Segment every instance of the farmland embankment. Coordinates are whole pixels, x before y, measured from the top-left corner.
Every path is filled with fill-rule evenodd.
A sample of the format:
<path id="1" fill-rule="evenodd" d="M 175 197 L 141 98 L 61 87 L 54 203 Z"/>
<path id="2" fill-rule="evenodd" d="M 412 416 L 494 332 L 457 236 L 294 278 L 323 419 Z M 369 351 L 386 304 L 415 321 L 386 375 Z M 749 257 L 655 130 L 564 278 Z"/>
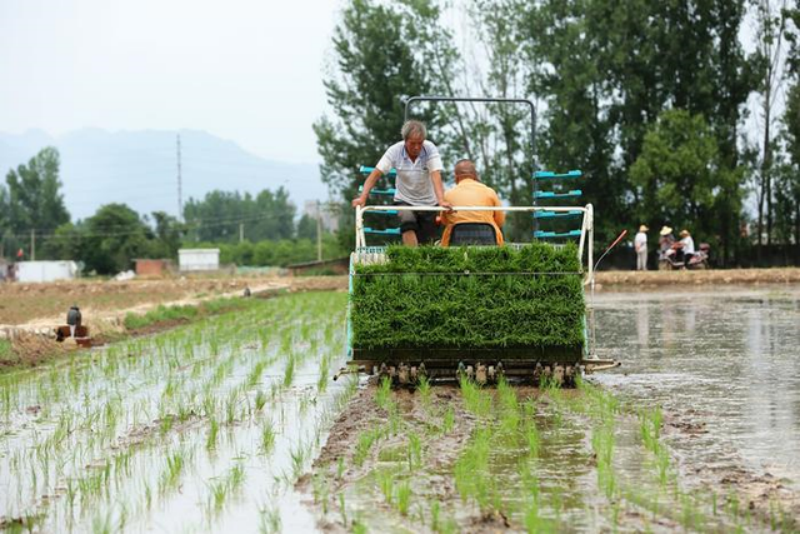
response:
<path id="1" fill-rule="evenodd" d="M 596 283 L 602 285 L 642 288 L 681 285 L 701 286 L 708 285 L 718 286 L 723 285 L 756 285 L 800 283 L 800 268 L 772 268 L 768 269 L 685 270 L 665 271 L 601 271 L 596 273 Z"/>

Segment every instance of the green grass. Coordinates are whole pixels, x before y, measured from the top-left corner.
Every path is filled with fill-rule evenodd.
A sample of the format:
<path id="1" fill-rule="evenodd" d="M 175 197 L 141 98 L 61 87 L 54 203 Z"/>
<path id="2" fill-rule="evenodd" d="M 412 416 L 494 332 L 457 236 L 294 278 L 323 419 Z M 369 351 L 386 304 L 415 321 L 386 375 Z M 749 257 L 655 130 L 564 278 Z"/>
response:
<path id="1" fill-rule="evenodd" d="M 196 318 L 198 314 L 198 307 L 189 305 L 183 306 L 161 306 L 142 315 L 135 314 L 129 312 L 124 319 L 124 326 L 129 330 L 135 330 L 147 327 L 157 323 L 189 321 Z"/>
<path id="2" fill-rule="evenodd" d="M 4 339 L 0 339 L 0 362 L 13 360 L 15 359 L 13 351 L 11 342 Z"/>
<path id="3" fill-rule="evenodd" d="M 123 323 L 127 330 L 138 330 L 160 324 L 186 323 L 204 317 L 252 307 L 254 301 L 236 298 L 220 298 L 200 303 L 199 305 L 167 306 L 160 305 L 155 309 L 143 314 L 128 313 L 125 317 Z"/>
<path id="4" fill-rule="evenodd" d="M 569 245 L 558 250 L 547 244 L 535 243 L 518 250 L 503 247 L 485 248 L 388 247 L 388 263 L 357 266 L 351 303 L 354 348 L 372 350 L 437 348 L 441 349 L 472 348 L 555 348 L 576 350 L 583 346 L 584 296 L 576 246 Z M 529 273 L 548 273 L 533 276 Z"/>

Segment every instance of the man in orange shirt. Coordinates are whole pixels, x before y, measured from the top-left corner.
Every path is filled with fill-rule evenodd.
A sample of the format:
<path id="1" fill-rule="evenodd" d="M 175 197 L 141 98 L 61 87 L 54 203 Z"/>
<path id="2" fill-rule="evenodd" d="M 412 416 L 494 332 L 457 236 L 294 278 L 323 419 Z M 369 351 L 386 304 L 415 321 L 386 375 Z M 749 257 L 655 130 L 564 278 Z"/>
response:
<path id="1" fill-rule="evenodd" d="M 454 211 L 442 213 L 442 221 L 447 225 L 442 236 L 441 245 L 445 247 L 452 245 L 473 244 L 490 244 L 492 236 L 497 246 L 504 243 L 501 228 L 505 220 L 505 211 Z M 454 206 L 503 206 L 494 190 L 480 182 L 474 163 L 466 158 L 457 162 L 454 171 L 456 187 L 446 192 L 444 196 L 445 201 Z M 460 228 L 454 232 L 454 227 L 466 224 L 471 225 Z"/>

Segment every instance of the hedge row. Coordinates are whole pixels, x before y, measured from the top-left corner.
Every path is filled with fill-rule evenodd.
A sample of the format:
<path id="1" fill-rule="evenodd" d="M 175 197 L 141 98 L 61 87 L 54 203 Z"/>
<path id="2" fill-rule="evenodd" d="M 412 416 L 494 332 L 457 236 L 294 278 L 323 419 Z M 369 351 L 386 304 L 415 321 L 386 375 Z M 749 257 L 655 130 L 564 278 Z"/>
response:
<path id="1" fill-rule="evenodd" d="M 547 348 L 580 348 L 584 342 L 583 319 L 585 307 L 577 248 L 573 245 L 557 249 L 547 244 L 534 243 L 517 250 L 507 247 L 489 248 L 389 247 L 387 264 L 357 266 L 351 302 L 351 319 L 354 348 L 361 349 Z"/>

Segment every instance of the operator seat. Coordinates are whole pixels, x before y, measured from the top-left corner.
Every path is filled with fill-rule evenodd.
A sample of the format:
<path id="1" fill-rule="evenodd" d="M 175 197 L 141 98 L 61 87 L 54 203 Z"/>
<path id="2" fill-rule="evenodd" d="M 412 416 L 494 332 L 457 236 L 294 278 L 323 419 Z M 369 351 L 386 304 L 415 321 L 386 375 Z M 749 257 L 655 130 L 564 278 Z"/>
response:
<path id="1" fill-rule="evenodd" d="M 449 246 L 465 246 L 469 245 L 490 246 L 497 246 L 497 234 L 493 225 L 486 223 L 460 223 L 453 226 L 450 237 Z"/>

